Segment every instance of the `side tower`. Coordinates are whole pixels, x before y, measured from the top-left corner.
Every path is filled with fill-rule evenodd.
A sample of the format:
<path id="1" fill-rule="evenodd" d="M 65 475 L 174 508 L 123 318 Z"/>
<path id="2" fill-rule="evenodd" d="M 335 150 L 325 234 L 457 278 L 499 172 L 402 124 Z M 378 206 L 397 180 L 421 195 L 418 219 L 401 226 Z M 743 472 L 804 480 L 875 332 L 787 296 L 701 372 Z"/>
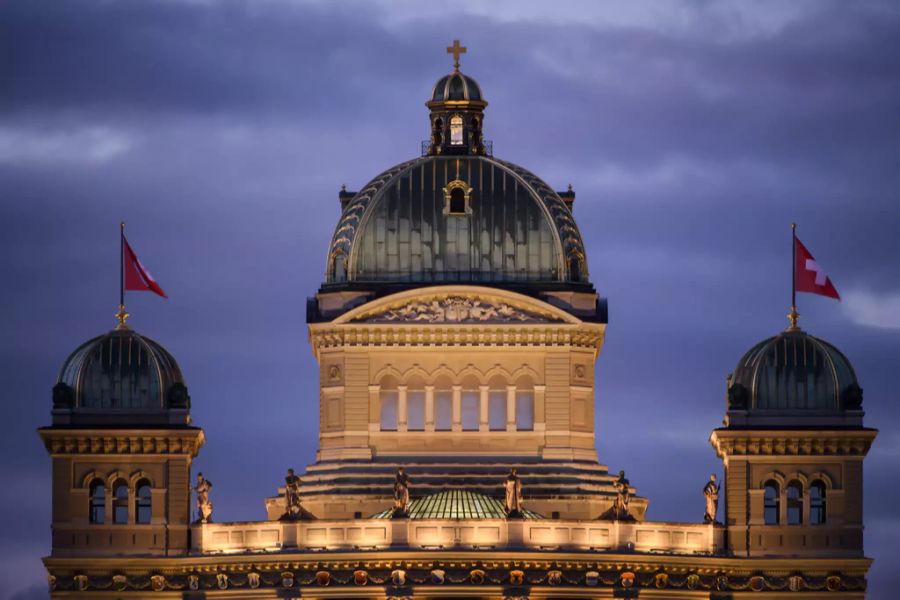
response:
<path id="1" fill-rule="evenodd" d="M 607 318 L 606 304 L 590 283 L 582 238 L 572 213 L 575 193 L 555 191 L 531 171 L 494 157 L 492 144 L 482 138 L 486 101 L 476 80 L 460 71 L 458 60 L 452 73 L 439 78 L 427 103 L 429 140 L 423 142 L 421 156 L 385 170 L 357 192 L 340 192 L 341 213 L 327 256 L 325 281 L 306 310 L 311 344 L 320 366 L 320 436 L 317 460 L 302 477 L 303 505 L 319 518 L 369 516 L 391 508 L 394 473 L 402 465 L 411 478 L 413 497 L 449 494 L 497 496 L 512 467 L 522 476 L 529 509 L 550 517 L 595 518 L 612 506 L 615 478 L 597 460 L 594 435 L 594 365 L 603 344 Z M 642 519 L 647 500 L 636 497 L 631 504 L 632 516 Z M 284 514 L 278 498 L 268 501 L 270 519 Z"/>
<path id="2" fill-rule="evenodd" d="M 172 355 L 158 343 L 140 335 L 121 323 L 116 329 L 84 343 L 65 360 L 53 392 L 52 425 L 38 430 L 52 461 L 52 556 L 172 555 L 185 553 L 190 546 L 190 466 L 204 440 L 202 430 L 191 425 L 189 396 L 180 370 Z"/>
<path id="3" fill-rule="evenodd" d="M 877 432 L 863 426 L 862 392 L 850 361 L 834 346 L 793 326 L 785 331 L 754 346 L 743 357 L 728 380 L 725 427 L 713 431 L 710 441 L 725 464 L 727 547 L 737 556 L 863 557 L 863 461 Z"/>

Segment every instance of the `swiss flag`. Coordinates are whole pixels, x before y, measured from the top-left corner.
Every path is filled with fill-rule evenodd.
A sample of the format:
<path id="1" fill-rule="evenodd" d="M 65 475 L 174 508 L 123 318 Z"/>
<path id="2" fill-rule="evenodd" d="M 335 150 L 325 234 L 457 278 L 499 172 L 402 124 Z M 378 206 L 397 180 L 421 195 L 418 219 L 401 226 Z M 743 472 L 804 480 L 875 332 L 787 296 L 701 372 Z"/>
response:
<path id="1" fill-rule="evenodd" d="M 799 239 L 795 237 L 795 289 L 799 292 L 807 292 L 834 298 L 840 300 L 840 296 L 824 270 L 817 262 L 812 255 Z"/>
<path id="2" fill-rule="evenodd" d="M 123 235 L 123 254 L 124 276 L 124 289 L 132 291 L 151 291 L 162 297 L 167 298 L 166 294 L 153 278 L 147 270 L 141 263 Z"/>

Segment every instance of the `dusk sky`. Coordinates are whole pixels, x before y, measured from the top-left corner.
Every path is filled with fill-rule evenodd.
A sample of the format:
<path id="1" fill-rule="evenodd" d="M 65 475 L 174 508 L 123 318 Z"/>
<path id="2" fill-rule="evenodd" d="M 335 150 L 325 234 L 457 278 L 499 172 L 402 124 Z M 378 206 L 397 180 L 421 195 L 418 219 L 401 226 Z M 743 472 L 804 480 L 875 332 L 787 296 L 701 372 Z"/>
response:
<path id="1" fill-rule="evenodd" d="M 561 191 L 571 182 L 577 196 L 574 209 L 587 249 L 591 281 L 609 304 L 607 339 L 597 365 L 597 445 L 600 461 L 616 472 L 623 468 L 638 494 L 650 498 L 649 519 L 700 522 L 704 511 L 701 487 L 721 465 L 707 439 L 725 415 L 725 379 L 746 349 L 785 327 L 790 301 L 791 222 L 843 296 L 843 301 L 800 295 L 801 326 L 847 353 L 864 389 L 865 424 L 881 431 L 865 463 L 866 554 L 874 558 L 869 599 L 887 600 L 900 585 L 900 514 L 894 494 L 900 474 L 900 51 L 900 4 L 895 1 L 597 2 L 307 2 L 287 0 L 53 1 L 6 0 L 0 4 L 0 365 L 4 407 L 0 438 L 4 485 L 0 489 L 0 597 L 21 600 L 47 597 L 41 557 L 50 551 L 50 461 L 34 429 L 50 423 L 51 391 L 64 358 L 84 341 L 114 327 L 118 298 L 118 222 L 125 219 L 132 247 L 171 298 L 135 293 L 127 297 L 132 327 L 166 346 L 179 361 L 192 397 L 193 418 L 208 438 L 195 464 L 212 482 L 216 521 L 264 519 L 264 497 L 275 494 L 288 466 L 300 470 L 315 460 L 318 430 L 318 371 L 307 340 L 305 305 L 323 280 L 326 249 L 339 213 L 340 184 L 356 191 L 382 170 L 418 155 L 428 132 L 426 101 L 436 80 L 453 68 L 445 49 L 456 37 L 468 48 L 461 69 L 478 81 L 488 102 L 484 129 L 497 157 L 522 165 Z"/>

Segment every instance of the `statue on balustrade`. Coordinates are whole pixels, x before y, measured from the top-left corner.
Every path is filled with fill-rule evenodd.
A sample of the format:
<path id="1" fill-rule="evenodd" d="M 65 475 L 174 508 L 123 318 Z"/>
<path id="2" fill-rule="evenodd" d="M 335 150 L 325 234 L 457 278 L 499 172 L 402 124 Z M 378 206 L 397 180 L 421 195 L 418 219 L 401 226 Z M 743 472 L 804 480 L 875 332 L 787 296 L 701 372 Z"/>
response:
<path id="1" fill-rule="evenodd" d="M 407 511 L 410 499 L 409 492 L 409 477 L 404 471 L 403 467 L 399 467 L 396 476 L 393 490 L 394 494 L 394 505 L 392 518 L 406 518 L 409 516 Z"/>
<path id="2" fill-rule="evenodd" d="M 289 467 L 285 480 L 285 501 L 286 511 L 280 520 L 303 520 L 314 519 L 315 517 L 302 507 L 300 495 L 300 477 L 296 475 L 293 469 Z"/>
<path id="3" fill-rule="evenodd" d="M 717 523 L 716 518 L 718 507 L 718 500 L 720 488 L 720 484 L 717 482 L 715 474 L 711 474 L 709 482 L 704 486 L 703 491 L 705 499 L 706 507 L 704 518 L 704 523 L 709 524 L 713 524 Z"/>
<path id="4" fill-rule="evenodd" d="M 628 506 L 630 499 L 630 485 L 624 471 L 620 471 L 617 479 L 613 485 L 616 492 L 616 497 L 611 508 L 604 512 L 599 518 L 603 520 L 635 521 L 634 517 L 629 514 L 628 510 Z"/>
<path id="5" fill-rule="evenodd" d="M 520 519 L 524 517 L 522 510 L 523 510 L 522 482 L 518 475 L 516 469 L 512 468 L 504 483 L 505 495 L 504 505 L 508 519 Z"/>
<path id="6" fill-rule="evenodd" d="M 196 502 L 198 513 L 198 522 L 203 524 L 211 522 L 211 517 L 213 509 L 213 505 L 209 498 L 209 494 L 213 486 L 211 482 L 203 477 L 203 473 L 198 471 L 197 482 L 192 491 L 196 492 Z"/>

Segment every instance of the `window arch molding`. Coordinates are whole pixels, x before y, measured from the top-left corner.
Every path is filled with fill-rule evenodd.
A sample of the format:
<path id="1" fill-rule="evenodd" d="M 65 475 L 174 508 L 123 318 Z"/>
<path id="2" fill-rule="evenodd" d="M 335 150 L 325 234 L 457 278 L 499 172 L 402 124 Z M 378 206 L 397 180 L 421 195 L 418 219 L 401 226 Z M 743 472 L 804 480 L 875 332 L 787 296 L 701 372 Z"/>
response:
<path id="1" fill-rule="evenodd" d="M 771 471 L 759 478 L 757 485 L 757 489 L 763 489 L 769 481 L 774 481 L 778 484 L 780 489 L 784 489 L 786 482 L 785 476 L 777 471 Z"/>
<path id="2" fill-rule="evenodd" d="M 477 380 L 479 385 L 487 385 L 488 379 L 485 374 L 470 364 L 458 372 L 455 379 L 458 384 L 462 384 L 463 381 L 472 379 Z"/>
<path id="3" fill-rule="evenodd" d="M 431 380 L 433 379 L 433 375 L 424 370 L 420 365 L 414 365 L 404 373 L 399 379 L 401 385 L 413 385 L 417 386 L 422 385 L 429 385 Z"/>
<path id="4" fill-rule="evenodd" d="M 89 489 L 96 479 L 102 482 L 107 490 L 109 489 L 110 482 L 108 481 L 107 476 L 100 472 L 95 470 L 92 470 L 85 475 L 82 479 L 81 486 L 83 488 Z"/>
<path id="5" fill-rule="evenodd" d="M 535 386 L 540 379 L 538 372 L 533 368 L 528 365 L 522 365 L 515 369 L 510 375 L 510 381 L 518 386 L 518 382 L 522 380 L 529 379 L 528 384 L 533 387 Z"/>
<path id="6" fill-rule="evenodd" d="M 382 386 L 382 385 L 388 377 L 394 378 L 398 383 L 403 381 L 405 374 L 392 365 L 387 365 L 376 373 L 372 380 L 375 382 L 375 385 Z"/>
<path id="7" fill-rule="evenodd" d="M 805 491 L 808 487 L 810 480 L 804 473 L 798 471 L 794 471 L 784 478 L 789 484 L 794 482 L 798 482 L 801 484 L 801 488 Z"/>
<path id="8" fill-rule="evenodd" d="M 129 488 L 129 490 L 133 489 L 131 478 L 124 472 L 119 470 L 115 470 L 107 475 L 105 478 L 107 483 L 107 489 L 114 491 L 115 484 L 120 480 L 125 481 Z"/>
<path id="9" fill-rule="evenodd" d="M 809 486 L 816 481 L 820 481 L 824 484 L 826 491 L 831 491 L 836 489 L 833 482 L 832 478 L 826 473 L 822 471 L 818 471 L 810 475 L 809 480 Z"/>
<path id="10" fill-rule="evenodd" d="M 136 490 L 138 483 L 143 480 L 147 481 L 152 489 L 157 488 L 154 481 L 150 474 L 142 470 L 138 470 L 133 473 L 129 479 L 130 486 L 132 490 Z"/>

